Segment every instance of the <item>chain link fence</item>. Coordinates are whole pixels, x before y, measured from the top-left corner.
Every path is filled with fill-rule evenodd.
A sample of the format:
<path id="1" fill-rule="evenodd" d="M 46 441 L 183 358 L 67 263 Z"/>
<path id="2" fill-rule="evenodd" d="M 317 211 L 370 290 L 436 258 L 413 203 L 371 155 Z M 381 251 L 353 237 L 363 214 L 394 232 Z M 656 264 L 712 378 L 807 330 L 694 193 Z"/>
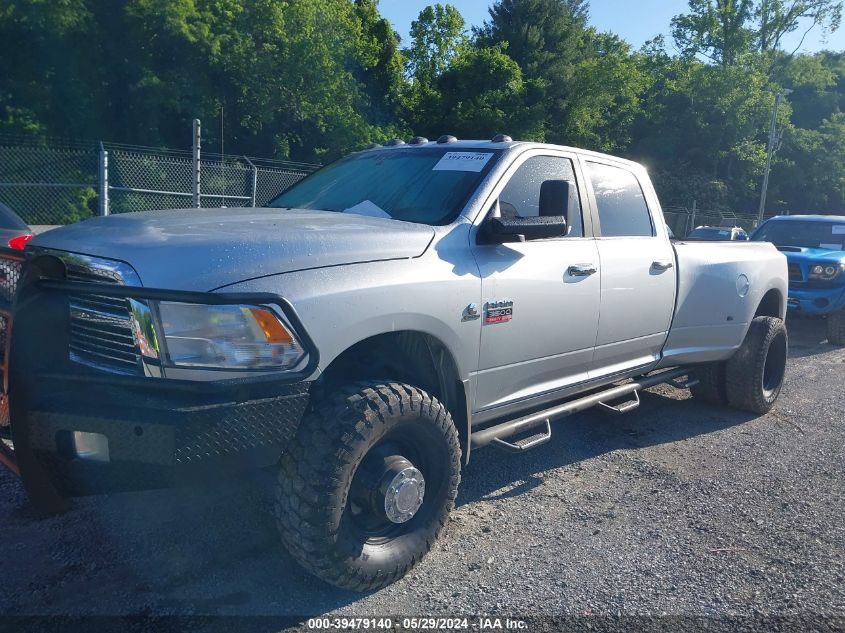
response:
<path id="1" fill-rule="evenodd" d="M 200 207 L 242 207 L 261 206 L 317 168 L 317 165 L 246 157 L 203 153 L 199 161 L 195 161 L 191 152 L 106 143 L 81 143 L 0 136 L 0 203 L 7 205 L 31 225 L 52 225 L 65 224 L 104 214 L 194 207 L 198 197 Z"/>
<path id="2" fill-rule="evenodd" d="M 22 143 L 19 138 L 8 142 L 0 141 L 0 201 L 18 213 L 27 222 L 33 224 L 66 224 L 90 217 L 96 209 L 98 164 L 98 154 L 95 148 L 70 145 L 50 147 Z"/>
<path id="3" fill-rule="evenodd" d="M 667 206 L 662 209 L 668 226 L 678 238 L 685 237 L 695 228 L 699 226 L 707 226 L 727 228 L 740 227 L 746 230 L 749 234 L 757 225 L 757 214 L 751 213 L 736 213 L 728 211 L 704 210 L 679 206 Z"/>

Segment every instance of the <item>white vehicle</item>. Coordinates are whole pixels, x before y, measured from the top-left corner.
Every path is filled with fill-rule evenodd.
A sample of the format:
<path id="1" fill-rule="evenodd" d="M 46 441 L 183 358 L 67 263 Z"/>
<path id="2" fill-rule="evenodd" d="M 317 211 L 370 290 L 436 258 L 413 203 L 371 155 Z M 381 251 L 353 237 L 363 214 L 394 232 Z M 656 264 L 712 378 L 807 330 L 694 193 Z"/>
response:
<path id="1" fill-rule="evenodd" d="M 361 590 L 379 588 L 400 578 L 428 552 L 446 523 L 469 452 L 488 445 L 520 453 L 551 438 L 552 420 L 596 405 L 618 414 L 636 409 L 639 390 L 663 382 L 691 388 L 695 397 L 756 412 L 767 412 L 779 394 L 786 366 L 787 259 L 769 243 L 672 243 L 646 170 L 630 161 L 567 147 L 517 142 L 500 135 L 491 141 L 397 141 L 349 156 L 314 173 L 263 208 L 186 210 L 128 214 L 90 220 L 37 236 L 30 245 L 17 293 L 11 349 L 11 425 L 20 473 L 31 497 L 44 505 L 60 505 L 62 496 L 163 485 L 232 468 L 275 468 L 278 472 L 276 510 L 282 541 L 307 569 L 334 585 Z"/>
<path id="2" fill-rule="evenodd" d="M 728 227 L 698 226 L 688 234 L 687 239 L 692 240 L 719 241 L 747 241 L 749 237 L 746 231 L 739 226 Z"/>

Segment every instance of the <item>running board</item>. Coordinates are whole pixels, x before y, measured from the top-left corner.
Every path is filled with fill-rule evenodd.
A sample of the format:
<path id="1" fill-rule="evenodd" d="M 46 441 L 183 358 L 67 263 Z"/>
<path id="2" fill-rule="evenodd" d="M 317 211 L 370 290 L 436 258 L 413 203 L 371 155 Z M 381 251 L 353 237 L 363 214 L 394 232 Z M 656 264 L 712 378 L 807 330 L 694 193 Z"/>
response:
<path id="1" fill-rule="evenodd" d="M 551 437 L 551 420 L 563 417 L 600 405 L 604 408 L 618 414 L 625 413 L 639 406 L 639 391 L 656 385 L 675 381 L 682 376 L 688 376 L 690 368 L 676 368 L 636 379 L 629 383 L 613 387 L 604 391 L 581 397 L 547 409 L 473 432 L 470 439 L 472 449 L 480 448 L 489 444 L 493 444 L 512 452 L 523 452 L 547 442 Z M 545 424 L 547 431 L 517 442 L 508 442 L 504 439 L 517 435 L 522 435 Z M 634 394 L 634 400 L 615 406 L 606 403 Z M 692 384 L 691 380 L 683 384 Z"/>

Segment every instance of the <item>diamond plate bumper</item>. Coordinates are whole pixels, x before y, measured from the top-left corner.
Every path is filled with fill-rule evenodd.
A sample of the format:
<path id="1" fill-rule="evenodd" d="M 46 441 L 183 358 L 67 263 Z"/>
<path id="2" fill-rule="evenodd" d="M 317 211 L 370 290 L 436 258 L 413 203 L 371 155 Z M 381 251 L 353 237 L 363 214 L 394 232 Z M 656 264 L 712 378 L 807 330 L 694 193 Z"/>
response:
<path id="1" fill-rule="evenodd" d="M 269 466 L 277 461 L 295 432 L 308 403 L 308 382 L 285 386 L 282 392 L 271 396 L 253 398 L 242 393 L 244 400 L 195 405 L 196 395 L 159 398 L 152 393 L 138 394 L 102 386 L 96 405 L 86 398 L 73 397 L 73 392 L 46 383 L 50 397 L 41 399 L 24 415 L 14 414 L 13 437 L 24 484 L 35 468 L 50 481 L 62 497 L 172 486 L 221 472 Z M 74 432 L 101 435 L 107 444 L 107 461 L 86 459 L 74 444 Z M 22 459 L 25 452 L 30 460 Z"/>

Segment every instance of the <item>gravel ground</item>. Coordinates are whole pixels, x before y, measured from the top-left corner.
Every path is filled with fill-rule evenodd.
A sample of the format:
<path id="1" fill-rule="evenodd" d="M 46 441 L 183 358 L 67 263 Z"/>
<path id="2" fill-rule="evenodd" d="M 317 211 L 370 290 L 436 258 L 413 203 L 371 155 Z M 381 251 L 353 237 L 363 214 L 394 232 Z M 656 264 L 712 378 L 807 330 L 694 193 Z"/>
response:
<path id="1" fill-rule="evenodd" d="M 244 486 L 137 493 L 79 499 L 66 515 L 36 520 L 17 479 L 0 467 L 0 540 L 4 560 L 0 582 L 0 614 L 83 615 L 443 615 L 566 615 L 845 616 L 845 349 L 828 346 L 817 322 L 791 322 L 791 363 L 783 393 L 774 411 L 763 417 L 697 404 L 684 392 L 666 386 L 650 390 L 635 413 L 619 417 L 593 411 L 556 423 L 554 440 L 524 456 L 479 450 L 466 472 L 451 526 L 434 550 L 407 578 L 384 590 L 364 596 L 333 589 L 305 574 L 279 546 L 273 523 L 258 494 L 245 492 Z"/>

